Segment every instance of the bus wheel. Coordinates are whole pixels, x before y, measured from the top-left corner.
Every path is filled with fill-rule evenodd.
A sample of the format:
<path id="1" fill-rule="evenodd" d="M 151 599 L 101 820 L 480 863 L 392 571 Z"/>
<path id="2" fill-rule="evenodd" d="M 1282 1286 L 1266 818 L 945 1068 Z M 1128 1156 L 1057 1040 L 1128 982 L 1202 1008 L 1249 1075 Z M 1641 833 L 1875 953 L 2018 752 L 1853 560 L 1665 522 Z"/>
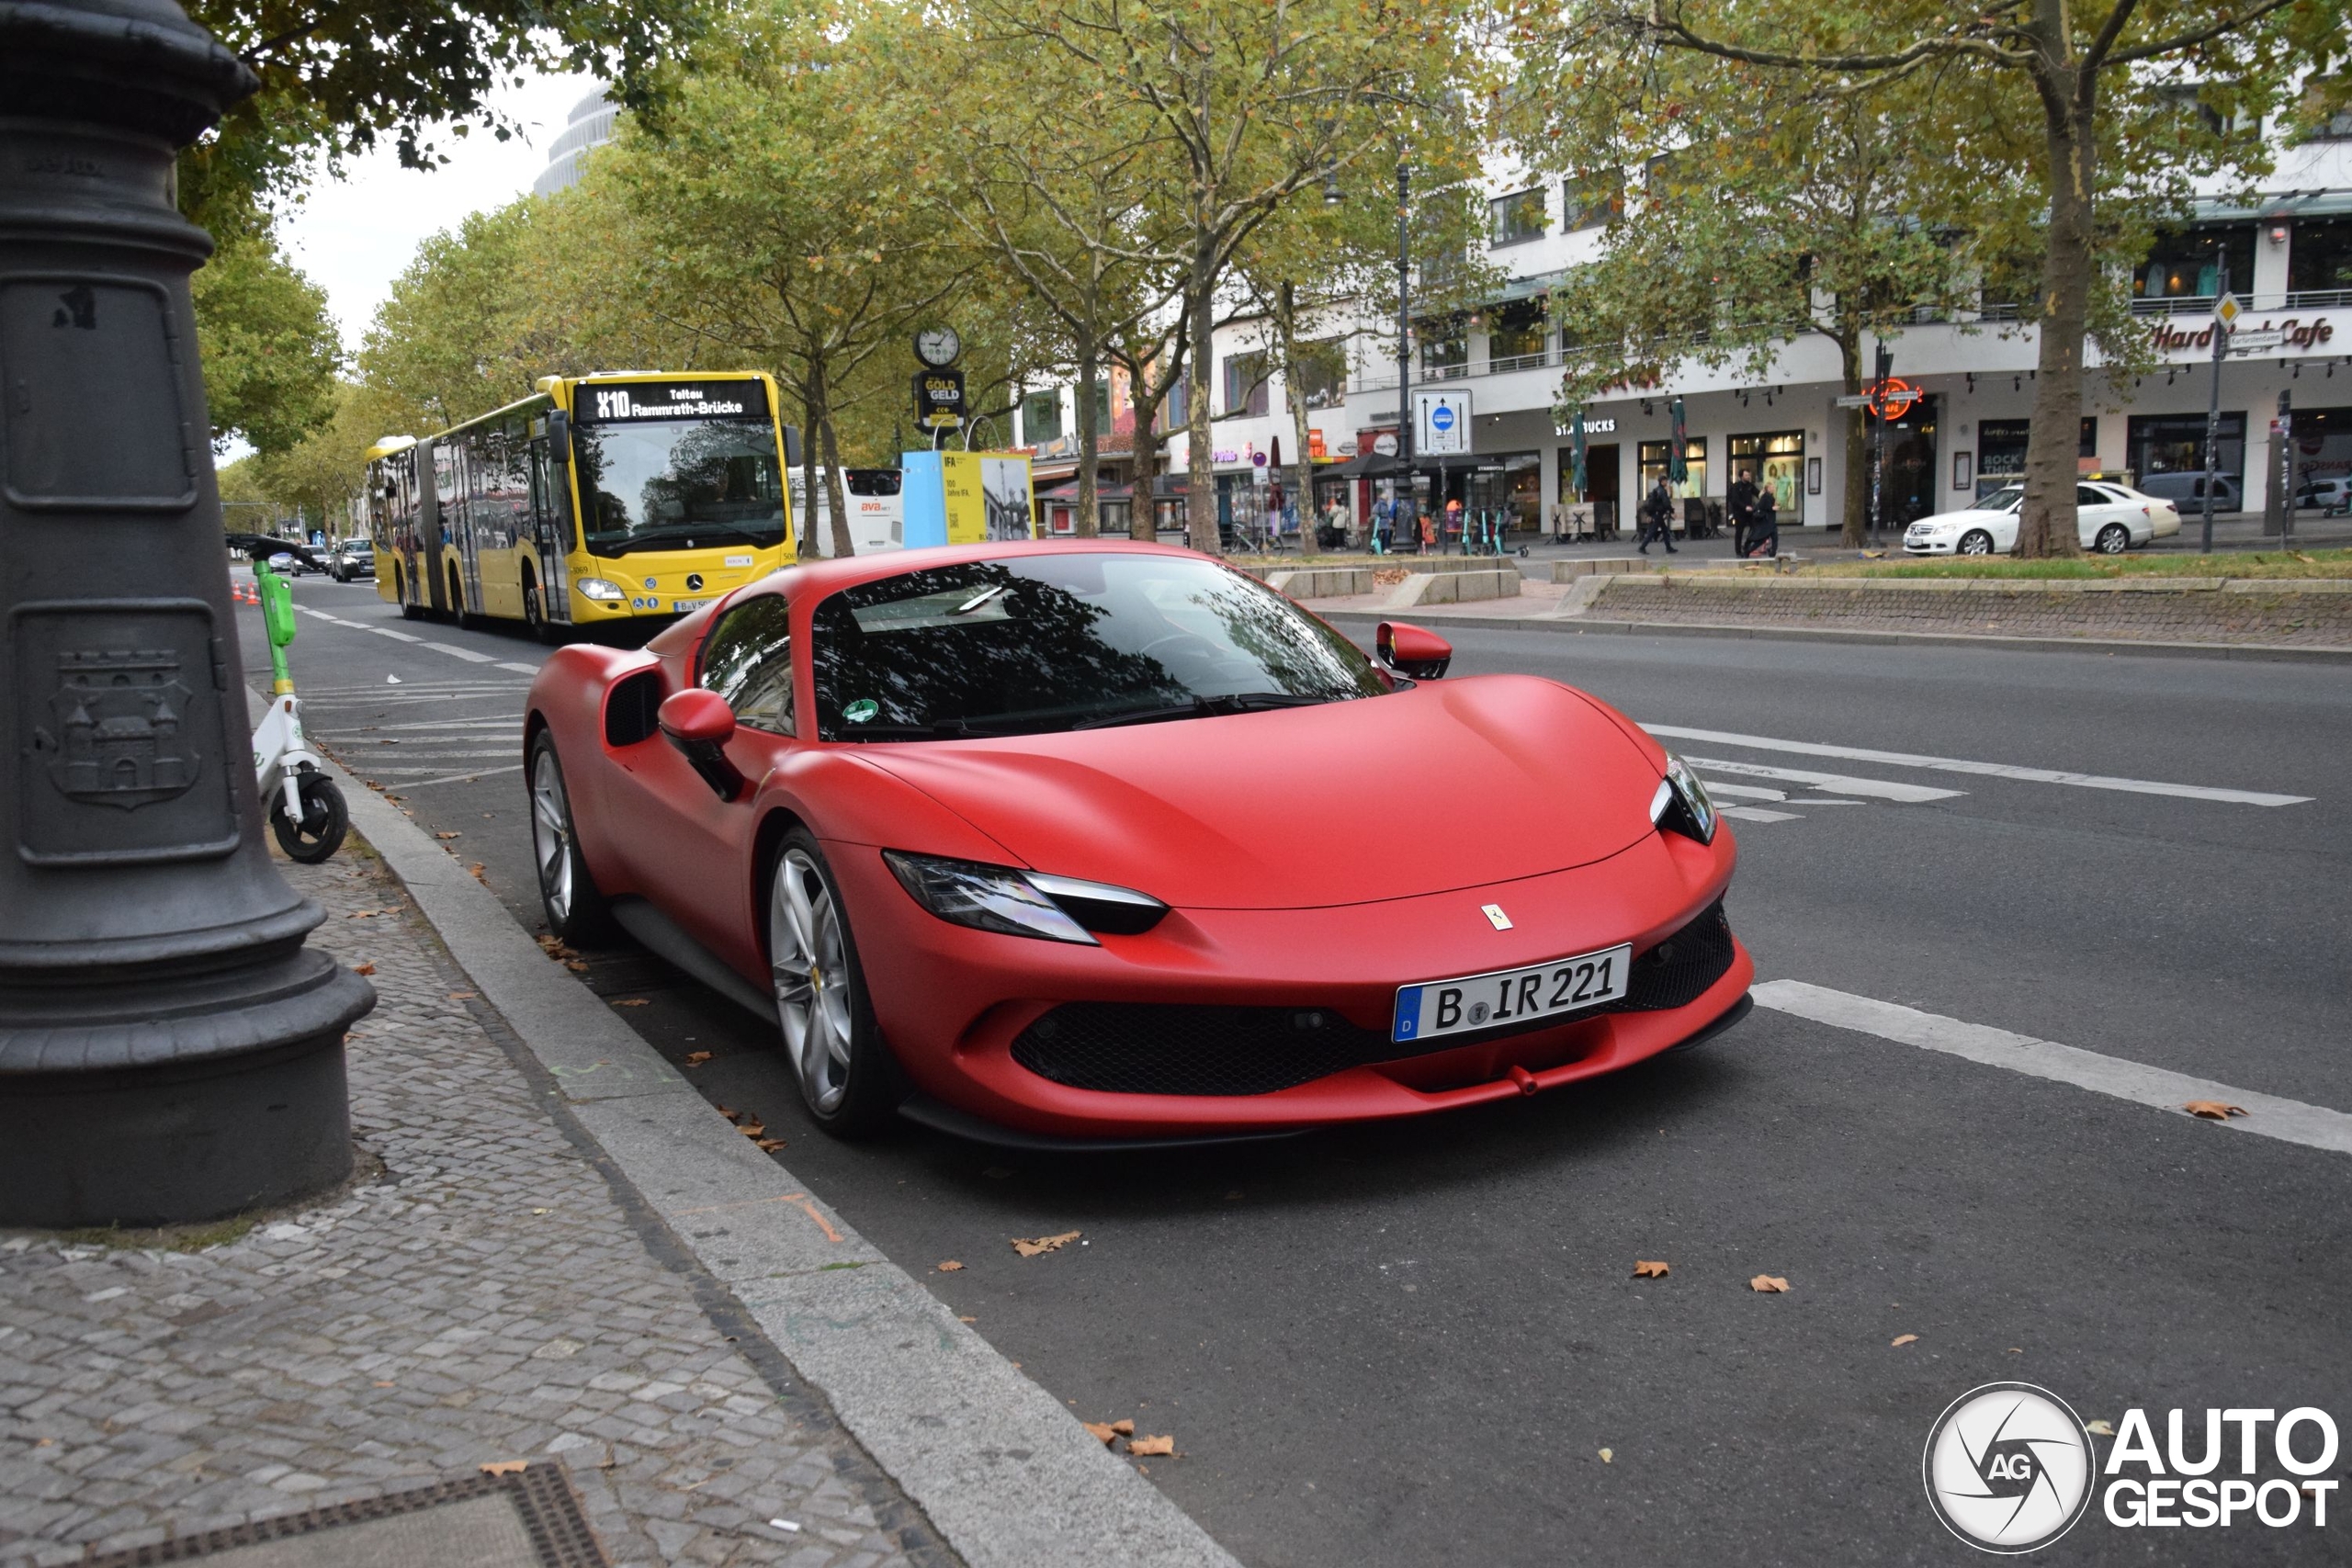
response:
<path id="1" fill-rule="evenodd" d="M 466 608 L 461 578 L 456 564 L 452 562 L 447 570 L 448 606 L 455 624 L 464 629 L 475 629 L 480 624 L 480 618 Z"/>
<path id="2" fill-rule="evenodd" d="M 533 637 L 542 644 L 554 645 L 560 641 L 560 630 L 546 618 L 540 591 L 534 573 L 526 567 L 523 574 L 522 588 L 524 616 L 527 627 Z"/>
<path id="3" fill-rule="evenodd" d="M 393 581 L 395 601 L 399 603 L 402 618 L 413 621 L 423 618 L 424 608 L 422 604 L 413 601 L 408 592 L 401 568 L 395 566 Z"/>

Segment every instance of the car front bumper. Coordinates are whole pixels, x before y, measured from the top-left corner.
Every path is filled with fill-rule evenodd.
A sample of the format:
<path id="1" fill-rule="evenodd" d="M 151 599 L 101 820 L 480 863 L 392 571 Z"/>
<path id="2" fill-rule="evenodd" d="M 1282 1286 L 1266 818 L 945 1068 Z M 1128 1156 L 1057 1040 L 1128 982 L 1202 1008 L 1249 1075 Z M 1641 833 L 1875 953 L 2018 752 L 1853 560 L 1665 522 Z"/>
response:
<path id="1" fill-rule="evenodd" d="M 1415 1054 L 1351 1065 L 1284 1088 L 1249 1093 L 1121 1092 L 1062 1083 L 1023 1065 L 1015 1049 L 1027 1030 L 1066 1004 L 1249 1010 L 1325 1016 L 1357 1040 L 1387 1037 L 1399 986 L 1513 968 L 1631 942 L 1637 963 L 1713 908 L 1729 883 L 1736 851 L 1727 831 L 1709 846 L 1658 833 L 1599 863 L 1498 885 L 1346 907 L 1301 909 L 1174 909 L 1150 932 L 1085 946 L 985 933 L 943 922 L 912 902 L 871 846 L 828 842 L 827 854 L 847 907 L 878 1023 L 916 1090 L 927 1101 L 1029 1137 L 1060 1140 L 1165 1140 L 1280 1132 L 1332 1123 L 1410 1116 L 1532 1094 L 1620 1069 L 1702 1035 L 1739 1007 L 1754 976 L 1753 961 L 1734 937 L 1727 965 L 1686 1002 L 1652 1010 L 1581 1013 L 1516 1034 L 1488 1031 L 1456 1044 L 1393 1046 Z M 1513 928 L 1498 932 L 1480 912 L 1488 902 L 1507 908 Z"/>

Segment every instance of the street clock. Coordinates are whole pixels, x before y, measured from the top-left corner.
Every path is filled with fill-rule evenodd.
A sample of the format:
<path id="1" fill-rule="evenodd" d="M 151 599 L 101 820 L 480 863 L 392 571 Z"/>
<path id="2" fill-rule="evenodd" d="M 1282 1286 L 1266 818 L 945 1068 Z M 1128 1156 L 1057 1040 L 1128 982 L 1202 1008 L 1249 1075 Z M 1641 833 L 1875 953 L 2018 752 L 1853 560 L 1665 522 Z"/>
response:
<path id="1" fill-rule="evenodd" d="M 915 352 L 922 363 L 934 368 L 944 369 L 953 365 L 960 356 L 961 345 L 959 334 L 952 328 L 941 326 L 919 330 L 914 338 Z"/>

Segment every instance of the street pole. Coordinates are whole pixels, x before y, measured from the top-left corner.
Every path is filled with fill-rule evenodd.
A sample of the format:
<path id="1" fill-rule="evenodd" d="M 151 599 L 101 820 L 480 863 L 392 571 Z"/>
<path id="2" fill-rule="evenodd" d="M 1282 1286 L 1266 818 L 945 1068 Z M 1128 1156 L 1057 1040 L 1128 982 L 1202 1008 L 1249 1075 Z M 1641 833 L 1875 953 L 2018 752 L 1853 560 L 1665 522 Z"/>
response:
<path id="1" fill-rule="evenodd" d="M 2222 367 L 2227 353 L 2228 329 L 2218 313 L 2220 305 L 2230 299 L 2231 284 L 2226 244 L 2221 250 L 2216 298 L 2216 313 L 2212 325 L 2213 339 L 2203 483 L 2201 554 L 2211 555 L 2213 546 L 2214 486 L 2218 463 L 2218 440 Z"/>
<path id="2" fill-rule="evenodd" d="M 2281 548 L 2291 548 L 2296 505 L 2293 485 L 2294 464 L 2293 459 L 2294 443 L 2291 427 L 2291 390 L 2282 389 L 2278 400 L 2278 439 L 2276 444 L 2279 457 L 2276 479 L 2282 500 L 2281 521 Z"/>
<path id="3" fill-rule="evenodd" d="M 1875 356 L 1877 400 L 1872 409 L 1872 446 L 1871 514 L 1871 541 L 1873 547 L 1880 547 L 1883 499 L 1884 442 L 1887 419 L 1884 388 L 1892 374 L 1892 349 L 1883 342 L 1875 344 Z"/>
<path id="4" fill-rule="evenodd" d="M 345 1029 L 375 1004 L 371 987 L 304 942 L 323 914 L 283 882 L 266 851 L 187 277 L 212 246 L 174 207 L 174 159 L 257 85 L 250 71 L 167 0 L 0 6 L 0 362 L 8 378 L 0 419 L 0 728 L 16 758 L 0 777 L 0 1224 L 61 1227 L 191 1222 L 285 1201 L 345 1179 L 351 1167 L 344 1045 Z"/>
<path id="5" fill-rule="evenodd" d="M 1399 385 L 1399 403 L 1397 503 L 1401 506 L 1412 492 L 1413 425 L 1410 404 L 1409 332 L 1408 164 L 1400 154 L 1397 169 L 1398 231 L 1397 272 L 1398 281 L 1397 353 Z M 1418 509 L 1410 525 L 1418 531 Z"/>

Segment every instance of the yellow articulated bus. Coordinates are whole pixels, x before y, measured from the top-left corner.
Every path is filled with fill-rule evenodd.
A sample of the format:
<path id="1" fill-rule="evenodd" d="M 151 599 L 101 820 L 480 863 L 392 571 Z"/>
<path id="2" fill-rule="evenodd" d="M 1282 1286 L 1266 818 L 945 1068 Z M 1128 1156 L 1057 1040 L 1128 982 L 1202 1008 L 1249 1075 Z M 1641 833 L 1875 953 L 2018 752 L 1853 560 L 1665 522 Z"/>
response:
<path id="1" fill-rule="evenodd" d="M 435 615 L 468 624 L 492 617 L 521 621 L 547 642 L 600 625 L 647 616 L 673 617 L 792 562 L 796 548 L 783 476 L 797 457 L 797 432 L 779 423 L 775 380 L 761 372 L 657 374 L 622 372 L 539 379 L 537 394 L 426 438 L 387 437 L 368 453 L 368 497 L 379 594 L 413 619 Z"/>

